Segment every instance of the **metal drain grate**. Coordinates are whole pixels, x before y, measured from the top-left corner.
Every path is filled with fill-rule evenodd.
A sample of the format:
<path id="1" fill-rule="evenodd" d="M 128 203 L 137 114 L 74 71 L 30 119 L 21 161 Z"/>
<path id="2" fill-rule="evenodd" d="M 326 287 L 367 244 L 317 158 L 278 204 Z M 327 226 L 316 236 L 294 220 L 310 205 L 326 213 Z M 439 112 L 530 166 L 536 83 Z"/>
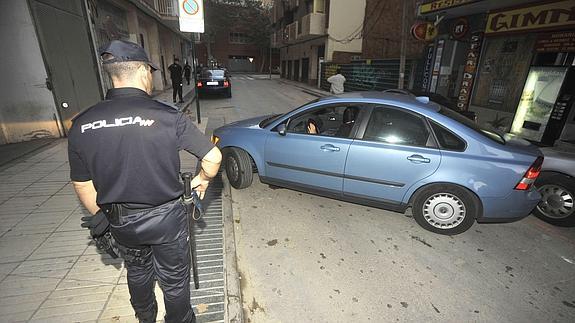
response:
<path id="1" fill-rule="evenodd" d="M 225 301 L 224 290 L 225 286 L 224 273 L 224 227 L 222 207 L 222 194 L 223 186 L 221 171 L 212 182 L 209 187 L 204 200 L 206 211 L 203 218 L 195 224 L 195 234 L 198 266 L 199 290 L 194 289 L 193 278 L 191 281 L 191 300 L 197 318 L 197 322 L 224 322 Z"/>

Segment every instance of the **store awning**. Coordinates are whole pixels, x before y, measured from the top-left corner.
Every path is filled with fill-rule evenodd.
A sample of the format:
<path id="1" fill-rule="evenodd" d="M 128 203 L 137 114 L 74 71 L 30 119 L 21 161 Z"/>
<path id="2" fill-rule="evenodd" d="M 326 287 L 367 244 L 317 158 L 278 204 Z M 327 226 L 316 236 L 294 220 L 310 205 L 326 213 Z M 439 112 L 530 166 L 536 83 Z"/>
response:
<path id="1" fill-rule="evenodd" d="M 491 0 L 434 0 L 432 1 L 426 1 L 419 6 L 418 13 L 420 17 L 429 18 L 441 17 L 445 18 L 449 18 L 474 15 L 475 14 L 486 13 L 494 10 L 517 6 L 523 6 L 530 3 L 542 2 L 539 0 L 499 0 L 495 1 Z"/>

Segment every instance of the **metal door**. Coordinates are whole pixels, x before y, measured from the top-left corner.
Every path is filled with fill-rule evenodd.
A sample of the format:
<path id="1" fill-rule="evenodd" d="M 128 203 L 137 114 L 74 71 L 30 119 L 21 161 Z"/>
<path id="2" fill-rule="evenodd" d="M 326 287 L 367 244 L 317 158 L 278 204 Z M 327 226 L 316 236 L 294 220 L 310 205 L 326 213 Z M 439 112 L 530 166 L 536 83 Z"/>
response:
<path id="1" fill-rule="evenodd" d="M 29 0 L 30 7 L 32 12 L 48 76 L 48 82 L 54 96 L 57 108 L 65 129 L 66 134 L 71 125 L 71 120 L 75 115 L 101 100 L 102 96 L 95 56 L 87 22 L 87 12 L 83 1 L 65 0 Z"/>
<path id="2" fill-rule="evenodd" d="M 303 57 L 302 62 L 301 81 L 305 83 L 307 83 L 309 79 L 309 58 L 304 58 Z"/>

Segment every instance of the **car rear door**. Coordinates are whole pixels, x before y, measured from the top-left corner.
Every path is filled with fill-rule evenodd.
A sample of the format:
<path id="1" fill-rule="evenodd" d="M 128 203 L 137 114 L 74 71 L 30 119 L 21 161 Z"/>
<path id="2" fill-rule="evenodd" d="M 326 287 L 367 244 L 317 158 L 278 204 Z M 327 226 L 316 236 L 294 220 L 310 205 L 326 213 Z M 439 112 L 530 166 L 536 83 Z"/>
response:
<path id="1" fill-rule="evenodd" d="M 343 189 L 345 197 L 370 199 L 379 202 L 394 204 L 400 204 L 406 192 L 411 186 L 422 179 L 431 175 L 437 170 L 441 161 L 441 154 L 435 142 L 425 118 L 417 114 L 398 107 L 384 106 L 374 106 L 365 123 L 364 130 L 360 130 L 358 137 L 350 146 L 345 168 Z"/>
<path id="2" fill-rule="evenodd" d="M 323 106 L 316 107 L 312 111 L 293 118 L 285 135 L 273 133 L 268 136 L 265 147 L 266 177 L 276 181 L 280 181 L 279 185 L 298 187 L 310 191 L 319 190 L 324 194 L 341 196 L 343 184 L 343 175 L 347 155 L 352 139 L 334 137 L 337 127 L 333 129 L 333 124 L 337 123 L 341 124 L 341 114 L 348 104 L 341 104 L 336 106 L 332 105 L 327 108 Z M 329 108 L 322 115 L 322 134 L 309 134 L 305 131 L 306 127 L 302 123 L 310 117 L 318 117 L 317 111 Z"/>

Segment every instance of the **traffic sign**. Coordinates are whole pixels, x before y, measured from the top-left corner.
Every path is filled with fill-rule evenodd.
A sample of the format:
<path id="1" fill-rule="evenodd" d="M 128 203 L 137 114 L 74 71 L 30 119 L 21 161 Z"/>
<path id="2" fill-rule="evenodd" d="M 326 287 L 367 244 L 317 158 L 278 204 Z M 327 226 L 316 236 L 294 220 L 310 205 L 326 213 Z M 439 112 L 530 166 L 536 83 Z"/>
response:
<path id="1" fill-rule="evenodd" d="M 204 11 L 203 0 L 178 0 L 179 8 L 179 13 L 180 31 L 185 32 L 191 32 L 204 33 Z"/>

